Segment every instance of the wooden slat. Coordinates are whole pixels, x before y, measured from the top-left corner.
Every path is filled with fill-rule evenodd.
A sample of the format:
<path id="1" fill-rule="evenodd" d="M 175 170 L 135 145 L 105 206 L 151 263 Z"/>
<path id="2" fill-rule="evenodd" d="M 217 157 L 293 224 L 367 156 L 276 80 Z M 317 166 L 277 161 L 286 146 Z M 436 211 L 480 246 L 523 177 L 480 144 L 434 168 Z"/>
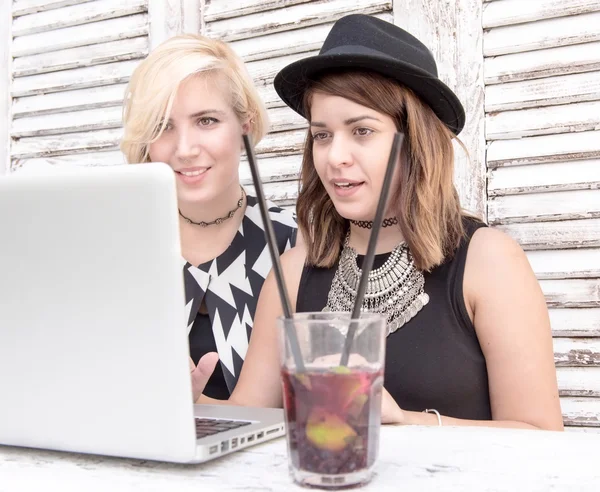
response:
<path id="1" fill-rule="evenodd" d="M 596 0 L 505 0 L 501 2 L 493 2 L 484 6 L 483 15 L 483 25 L 484 29 L 495 27 L 518 24 L 559 17 L 582 14 L 600 10 L 600 3 Z"/>
<path id="2" fill-rule="evenodd" d="M 12 107 L 13 111 L 13 115 L 15 119 L 28 116 L 34 116 L 55 113 L 62 113 L 77 110 L 82 110 L 116 106 L 122 105 L 126 88 L 126 84 L 117 84 L 113 85 L 90 88 L 17 98 L 15 99 Z"/>
<path id="3" fill-rule="evenodd" d="M 288 156 L 276 157 L 268 156 L 260 159 L 257 163 L 258 164 L 260 177 L 262 183 L 281 181 L 292 181 L 298 179 L 301 166 L 301 155 L 297 154 Z M 249 166 L 245 158 L 240 165 L 240 178 L 243 184 L 252 184 L 252 178 Z"/>
<path id="4" fill-rule="evenodd" d="M 15 142 L 12 147 L 12 154 L 14 158 L 21 159 L 37 157 L 50 157 L 69 154 L 83 153 L 87 153 L 104 150 L 117 150 L 123 133 L 122 128 L 114 129 L 68 134 L 57 136 L 37 137 L 23 138 Z"/>
<path id="5" fill-rule="evenodd" d="M 280 107 L 286 106 L 284 102 L 280 99 L 274 88 L 272 84 L 268 84 L 264 85 L 257 85 L 257 88 L 259 95 L 267 108 L 271 108 Z"/>
<path id="6" fill-rule="evenodd" d="M 592 160 L 570 161 L 547 164 L 540 164 L 523 166 L 501 167 L 490 170 L 488 174 L 488 196 L 491 197 L 553 191 L 587 190 L 592 189 L 596 190 L 600 189 L 600 159 Z"/>
<path id="7" fill-rule="evenodd" d="M 600 434 L 600 427 L 595 427 L 575 426 L 571 426 L 566 424 L 564 428 L 564 432 L 579 433 L 596 434 Z"/>
<path id="8" fill-rule="evenodd" d="M 248 63 L 247 66 L 249 72 L 254 81 L 257 86 L 266 85 L 272 85 L 273 80 L 277 73 L 285 66 L 293 62 L 318 53 L 319 52 L 310 52 L 308 53 L 302 53 L 265 60 L 261 60 Z"/>
<path id="9" fill-rule="evenodd" d="M 583 397 L 600 397 L 600 367 L 557 367 L 557 377 L 560 396 Z"/>
<path id="10" fill-rule="evenodd" d="M 18 57 L 67 49 L 82 46 L 87 46 L 148 35 L 148 15 L 143 13 L 96 22 L 93 26 L 85 25 L 70 27 L 32 35 L 16 37 L 12 45 L 12 53 L 14 57 Z"/>
<path id="11" fill-rule="evenodd" d="M 600 248 L 592 248 L 588 249 L 568 249 L 550 250 L 528 251 L 527 256 L 530 264 L 538 279 L 590 278 L 600 277 Z"/>
<path id="12" fill-rule="evenodd" d="M 66 133 L 80 132 L 121 127 L 122 118 L 122 106 L 114 106 L 116 107 L 94 109 L 57 114 L 21 118 L 14 121 L 12 127 L 11 132 L 12 138 L 55 135 Z"/>
<path id="13" fill-rule="evenodd" d="M 528 109 L 489 114 L 486 117 L 486 136 L 487 140 L 509 139 L 540 135 L 594 130 L 600 128 L 600 101 L 593 101 L 559 106 Z"/>
<path id="14" fill-rule="evenodd" d="M 265 11 L 289 7 L 298 4 L 311 2 L 313 0 L 220 0 L 211 2 L 206 5 L 205 18 L 205 22 L 209 23 L 233 17 L 240 17 Z"/>
<path id="15" fill-rule="evenodd" d="M 93 0 L 13 0 L 12 13 L 13 17 L 16 17 L 45 11 L 79 4 L 92 1 Z"/>
<path id="16" fill-rule="evenodd" d="M 588 279 L 572 279 L 550 280 L 540 280 L 539 282 L 546 299 L 548 306 L 557 307 L 600 307 L 600 278 L 592 278 Z"/>
<path id="17" fill-rule="evenodd" d="M 600 308 L 551 308 L 548 310 L 553 334 L 556 337 L 600 337 Z"/>
<path id="18" fill-rule="evenodd" d="M 571 220 L 555 222 L 530 223 L 514 224 L 502 226 L 496 227 L 504 231 L 520 243 L 525 250 L 531 250 L 561 248 L 577 248 L 600 247 L 600 219 L 585 219 L 581 220 Z"/>
<path id="19" fill-rule="evenodd" d="M 246 62 L 251 61 L 313 51 L 318 51 L 322 45 L 333 24 L 327 23 L 281 32 L 231 42 L 231 46 Z M 389 22 L 393 22 L 393 16 L 389 13 L 383 13 L 372 16 L 385 20 Z"/>
<path id="20" fill-rule="evenodd" d="M 492 84 L 549 77 L 600 70 L 600 42 L 588 42 L 580 45 L 558 47 L 530 52 L 511 54 L 486 58 L 484 62 L 484 79 L 486 84 Z"/>
<path id="21" fill-rule="evenodd" d="M 144 58 L 148 53 L 148 36 L 142 36 L 136 38 L 116 41 L 88 46 L 17 58 L 13 64 L 13 76 L 18 77 L 91 66 L 102 64 Z"/>
<path id="22" fill-rule="evenodd" d="M 0 32 L 4 38 L 0 42 L 0 66 L 1 67 L 0 78 L 0 176 L 9 171 L 11 166 L 10 153 L 10 116 L 11 108 L 10 87 L 12 80 L 10 73 L 10 65 L 12 61 L 11 48 L 10 40 L 12 39 L 11 33 L 12 19 L 10 11 L 11 6 L 10 2 L 0 2 Z"/>
<path id="23" fill-rule="evenodd" d="M 546 193 L 538 193 L 527 195 L 515 195 L 492 197 L 488 202 L 488 219 L 491 224 L 510 224 L 514 223 L 552 221 L 591 218 L 600 218 L 600 192 L 596 190 L 579 190 L 577 191 L 566 191 Z"/>
<path id="24" fill-rule="evenodd" d="M 19 36 L 29 35 L 79 25 L 140 13 L 147 11 L 147 0 L 97 0 L 93 2 L 88 2 L 19 17 L 13 21 L 13 36 Z"/>
<path id="25" fill-rule="evenodd" d="M 275 132 L 307 128 L 307 123 L 305 119 L 288 107 L 282 107 L 278 108 L 275 108 L 268 110 L 269 119 L 271 124 L 270 127 L 270 131 Z"/>
<path id="26" fill-rule="evenodd" d="M 591 101 L 600 99 L 600 70 L 588 73 L 576 74 L 501 84 L 491 85 L 486 88 L 485 108 L 487 112 L 491 112 L 530 108 L 544 106 L 567 104 L 579 102 Z"/>
<path id="27" fill-rule="evenodd" d="M 585 367 L 592 366 L 600 369 L 600 339 L 596 338 L 584 339 L 586 338 L 553 338 L 555 363 L 557 367 Z"/>
<path id="28" fill-rule="evenodd" d="M 565 425 L 576 426 L 585 426 L 600 427 L 600 398 L 581 398 L 563 397 L 560 401 Z"/>
<path id="29" fill-rule="evenodd" d="M 127 61 L 101 65 L 45 74 L 36 75 L 15 79 L 12 89 L 14 97 L 26 96 L 66 90 L 71 90 L 115 84 L 127 82 L 131 74 L 139 62 L 135 60 Z"/>
<path id="30" fill-rule="evenodd" d="M 591 131 L 589 132 L 581 132 L 539 136 L 519 139 L 491 142 L 488 147 L 487 154 L 487 164 L 489 168 L 534 164 L 552 163 L 570 160 L 596 159 L 600 157 L 600 131 Z"/>
<path id="31" fill-rule="evenodd" d="M 307 27 L 313 25 L 333 22 L 343 16 L 354 13 L 371 14 L 392 10 L 392 0 L 314 0 L 314 1 L 289 7 L 218 21 L 207 23 L 206 34 L 210 37 L 227 41 L 232 41 L 240 39 L 245 39 L 266 34 Z"/>
<path id="32" fill-rule="evenodd" d="M 43 168 L 49 166 L 55 166 L 59 168 L 90 167 L 96 167 L 118 165 L 127 163 L 124 156 L 120 151 L 108 151 L 102 152 L 80 153 L 53 157 L 24 159 L 19 159 L 16 164 L 25 170 L 30 169 Z"/>
<path id="33" fill-rule="evenodd" d="M 298 193 L 298 185 L 297 181 L 283 181 L 281 182 L 267 182 L 263 185 L 265 196 L 267 199 L 279 204 L 283 203 L 288 204 L 292 204 L 296 202 Z M 255 195 L 254 186 L 249 183 L 244 186 L 250 194 Z"/>
<path id="34" fill-rule="evenodd" d="M 293 130 L 295 131 L 272 133 L 268 134 L 257 146 L 257 153 L 259 154 L 283 156 L 286 155 L 299 154 L 302 150 L 306 134 L 306 130 Z"/>
<path id="35" fill-rule="evenodd" d="M 597 26 L 600 25 L 600 11 L 586 14 L 551 19 L 520 25 L 494 28 L 484 33 L 484 56 L 496 56 L 505 54 L 529 51 L 560 46 L 573 45 L 600 40 L 600 31 Z"/>

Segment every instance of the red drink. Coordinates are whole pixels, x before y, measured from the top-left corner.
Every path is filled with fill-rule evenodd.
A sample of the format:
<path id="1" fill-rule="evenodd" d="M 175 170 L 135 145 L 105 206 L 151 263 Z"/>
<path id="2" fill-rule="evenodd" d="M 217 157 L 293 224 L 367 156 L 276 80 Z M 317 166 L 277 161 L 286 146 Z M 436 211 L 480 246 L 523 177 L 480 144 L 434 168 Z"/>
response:
<path id="1" fill-rule="evenodd" d="M 372 467 L 377 456 L 379 436 L 383 373 L 381 369 L 376 371 L 365 368 L 351 368 L 340 367 L 322 371 L 310 370 L 301 374 L 291 373 L 284 369 L 282 373 L 290 458 L 295 469 L 322 475 L 322 484 L 341 485 L 356 484 L 356 480 L 345 480 L 344 475 L 363 471 Z"/>

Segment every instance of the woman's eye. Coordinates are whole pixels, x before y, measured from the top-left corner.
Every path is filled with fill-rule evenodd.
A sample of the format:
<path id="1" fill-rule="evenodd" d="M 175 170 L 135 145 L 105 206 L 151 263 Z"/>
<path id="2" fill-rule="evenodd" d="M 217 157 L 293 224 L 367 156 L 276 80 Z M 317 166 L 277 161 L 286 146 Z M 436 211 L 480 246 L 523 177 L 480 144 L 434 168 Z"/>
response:
<path id="1" fill-rule="evenodd" d="M 371 129 L 367 128 L 357 128 L 356 131 L 355 131 L 358 136 L 368 136 L 374 132 Z"/>
<path id="2" fill-rule="evenodd" d="M 324 132 L 321 132 L 313 134 L 313 140 L 317 141 L 326 139 L 328 135 Z"/>
<path id="3" fill-rule="evenodd" d="M 218 122 L 218 120 L 212 117 L 203 117 L 198 119 L 198 123 L 202 126 L 209 126 L 213 124 Z"/>

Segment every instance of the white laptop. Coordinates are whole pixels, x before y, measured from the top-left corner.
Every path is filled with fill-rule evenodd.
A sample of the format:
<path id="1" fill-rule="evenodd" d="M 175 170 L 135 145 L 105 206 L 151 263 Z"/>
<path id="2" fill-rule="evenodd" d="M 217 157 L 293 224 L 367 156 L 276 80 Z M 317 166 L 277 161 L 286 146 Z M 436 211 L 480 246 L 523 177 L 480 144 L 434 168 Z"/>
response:
<path id="1" fill-rule="evenodd" d="M 189 357 L 174 175 L 166 164 L 155 163 L 48 173 L 17 173 L 0 179 L 0 444 L 186 463 L 202 462 L 284 434 L 283 410 L 228 406 L 193 405 L 189 367 Z"/>

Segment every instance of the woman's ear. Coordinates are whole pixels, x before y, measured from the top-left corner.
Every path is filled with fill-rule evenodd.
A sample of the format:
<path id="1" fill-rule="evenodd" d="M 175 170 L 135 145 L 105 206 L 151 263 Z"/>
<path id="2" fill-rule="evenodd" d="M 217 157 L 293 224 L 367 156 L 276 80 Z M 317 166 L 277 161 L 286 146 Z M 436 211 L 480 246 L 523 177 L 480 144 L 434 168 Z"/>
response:
<path id="1" fill-rule="evenodd" d="M 253 120 L 250 118 L 246 120 L 246 121 L 242 123 L 242 134 L 245 135 L 250 135 L 253 127 Z M 245 147 L 243 142 L 242 140 L 241 146 L 241 150 L 245 152 Z"/>

